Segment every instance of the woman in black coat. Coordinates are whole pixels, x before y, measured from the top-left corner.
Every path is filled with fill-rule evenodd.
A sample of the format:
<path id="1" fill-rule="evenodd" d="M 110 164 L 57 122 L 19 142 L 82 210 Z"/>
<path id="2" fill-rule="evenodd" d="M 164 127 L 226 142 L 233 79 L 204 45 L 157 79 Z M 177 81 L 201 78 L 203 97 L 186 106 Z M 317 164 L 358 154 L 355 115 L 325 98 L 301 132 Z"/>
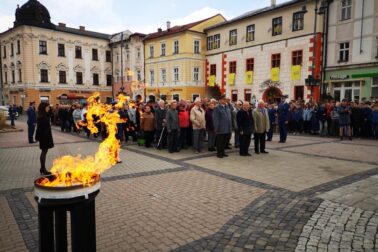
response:
<path id="1" fill-rule="evenodd" d="M 39 141 L 39 145 L 41 150 L 40 160 L 41 166 L 40 171 L 41 175 L 47 175 L 52 174 L 46 170 L 45 161 L 46 163 L 46 157 L 48 150 L 49 149 L 54 147 L 54 146 L 51 129 L 50 120 L 50 107 L 48 103 L 41 103 L 38 108 L 37 126 L 36 135 L 36 140 Z"/>

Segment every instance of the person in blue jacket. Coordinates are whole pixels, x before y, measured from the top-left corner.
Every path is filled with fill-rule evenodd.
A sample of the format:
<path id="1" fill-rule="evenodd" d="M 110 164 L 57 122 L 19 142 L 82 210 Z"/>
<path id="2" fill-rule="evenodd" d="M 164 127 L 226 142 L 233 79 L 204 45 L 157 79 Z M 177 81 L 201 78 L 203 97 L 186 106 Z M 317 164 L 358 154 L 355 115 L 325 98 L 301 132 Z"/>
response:
<path id="1" fill-rule="evenodd" d="M 28 139 L 29 143 L 35 143 L 34 139 L 34 135 L 35 129 L 37 122 L 37 118 L 35 108 L 35 102 L 33 101 L 29 103 L 31 104 L 30 105 L 27 111 L 27 115 L 28 117 L 27 121 L 28 127 Z"/>
<path id="2" fill-rule="evenodd" d="M 277 112 L 275 108 L 274 107 L 275 104 L 271 103 L 270 105 L 269 103 L 268 110 L 269 120 L 270 124 L 270 128 L 267 134 L 267 140 L 265 141 L 272 141 L 273 133 L 273 125 L 275 125 L 276 117 L 276 112 Z"/>
<path id="3" fill-rule="evenodd" d="M 283 96 L 282 95 L 280 104 L 278 106 L 278 111 L 277 109 L 278 115 L 278 119 L 280 135 L 280 139 L 279 143 L 284 143 L 286 142 L 287 134 L 288 119 L 289 111 L 289 104 L 285 101 L 287 97 L 288 96 Z"/>

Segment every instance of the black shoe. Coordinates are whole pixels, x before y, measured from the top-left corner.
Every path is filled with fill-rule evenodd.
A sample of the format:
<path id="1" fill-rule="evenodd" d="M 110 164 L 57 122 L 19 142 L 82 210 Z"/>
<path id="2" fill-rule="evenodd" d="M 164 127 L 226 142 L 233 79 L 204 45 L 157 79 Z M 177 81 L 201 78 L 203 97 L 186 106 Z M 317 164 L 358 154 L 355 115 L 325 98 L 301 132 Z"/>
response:
<path id="1" fill-rule="evenodd" d="M 228 146 L 224 149 L 233 149 L 229 146 Z"/>
<path id="2" fill-rule="evenodd" d="M 265 151 L 261 151 L 261 153 L 268 154 L 270 152 Z"/>
<path id="3" fill-rule="evenodd" d="M 280 141 L 277 143 L 284 143 L 284 141 Z"/>
<path id="4" fill-rule="evenodd" d="M 253 156 L 249 153 L 244 154 L 247 156 Z"/>
<path id="5" fill-rule="evenodd" d="M 217 155 L 218 158 L 223 158 L 223 155 Z"/>
<path id="6" fill-rule="evenodd" d="M 239 145 L 236 145 L 233 147 L 238 148 L 239 148 Z"/>
<path id="7" fill-rule="evenodd" d="M 40 169 L 40 174 L 43 175 L 50 175 L 53 174 L 45 169 Z"/>
<path id="8" fill-rule="evenodd" d="M 265 141 L 272 141 L 272 139 L 268 139 Z"/>
<path id="9" fill-rule="evenodd" d="M 29 142 L 29 144 L 32 144 L 37 142 L 35 141 L 31 141 L 33 142 Z"/>
<path id="10" fill-rule="evenodd" d="M 123 162 L 122 161 L 118 161 L 115 163 L 119 164 Z"/>
<path id="11" fill-rule="evenodd" d="M 223 157 L 228 157 L 228 155 L 226 154 L 222 154 Z"/>
<path id="12" fill-rule="evenodd" d="M 343 137 L 340 137 L 340 141 L 343 141 Z"/>
<path id="13" fill-rule="evenodd" d="M 349 140 L 353 141 L 352 140 L 352 137 L 350 135 Z"/>
<path id="14" fill-rule="evenodd" d="M 239 155 L 241 156 L 247 156 L 247 154 L 243 153 L 241 154 Z"/>
<path id="15" fill-rule="evenodd" d="M 256 151 L 255 152 L 256 154 L 260 154 L 260 152 Z"/>

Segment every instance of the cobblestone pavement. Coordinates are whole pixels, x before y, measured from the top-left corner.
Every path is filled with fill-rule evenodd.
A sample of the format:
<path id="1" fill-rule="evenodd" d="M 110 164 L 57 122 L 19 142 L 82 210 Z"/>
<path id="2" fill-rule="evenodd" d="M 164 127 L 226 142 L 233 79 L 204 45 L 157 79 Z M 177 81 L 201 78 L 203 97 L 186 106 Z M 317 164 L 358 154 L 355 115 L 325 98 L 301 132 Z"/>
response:
<path id="1" fill-rule="evenodd" d="M 196 155 L 189 149 L 171 155 L 165 150 L 147 149 L 128 142 L 121 151 L 122 163 L 111 168 L 102 175 L 101 191 L 96 200 L 97 251 L 378 251 L 378 142 L 358 139 L 341 142 L 337 139 L 290 135 L 286 144 L 278 144 L 277 140 L 267 143 L 269 154 L 252 155 L 252 157 L 240 157 L 236 149 L 228 150 L 229 157 L 221 160 L 216 158 L 213 153 L 205 152 Z M 26 130 L 22 132 L 0 134 L 0 251 L 38 251 L 37 205 L 33 196 L 33 180 L 38 177 L 40 150 L 36 144 L 29 145 L 26 140 Z M 48 152 L 48 166 L 54 159 L 64 155 L 92 155 L 98 147 L 98 141 L 73 134 L 62 133 L 55 127 L 53 133 L 56 146 Z M 22 117 L 15 124 L 26 129 Z"/>

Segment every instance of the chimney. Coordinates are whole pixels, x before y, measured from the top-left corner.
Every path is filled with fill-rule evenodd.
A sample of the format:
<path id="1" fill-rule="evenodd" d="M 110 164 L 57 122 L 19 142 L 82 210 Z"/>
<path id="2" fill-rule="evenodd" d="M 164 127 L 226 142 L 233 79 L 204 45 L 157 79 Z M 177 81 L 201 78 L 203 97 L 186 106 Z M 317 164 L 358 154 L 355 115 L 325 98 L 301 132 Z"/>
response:
<path id="1" fill-rule="evenodd" d="M 61 27 L 66 27 L 66 24 L 64 23 L 58 23 L 58 26 Z"/>
<path id="2" fill-rule="evenodd" d="M 171 27 L 171 22 L 169 21 L 166 22 L 167 26 L 167 30 L 169 30 Z"/>
<path id="3" fill-rule="evenodd" d="M 274 7 L 275 7 L 276 3 L 276 0 L 271 0 L 271 6 Z"/>
<path id="4" fill-rule="evenodd" d="M 79 26 L 79 30 L 81 31 L 85 31 L 85 26 Z"/>
<path id="5" fill-rule="evenodd" d="M 159 33 L 163 31 L 162 30 L 161 28 L 158 28 L 158 31 Z"/>

